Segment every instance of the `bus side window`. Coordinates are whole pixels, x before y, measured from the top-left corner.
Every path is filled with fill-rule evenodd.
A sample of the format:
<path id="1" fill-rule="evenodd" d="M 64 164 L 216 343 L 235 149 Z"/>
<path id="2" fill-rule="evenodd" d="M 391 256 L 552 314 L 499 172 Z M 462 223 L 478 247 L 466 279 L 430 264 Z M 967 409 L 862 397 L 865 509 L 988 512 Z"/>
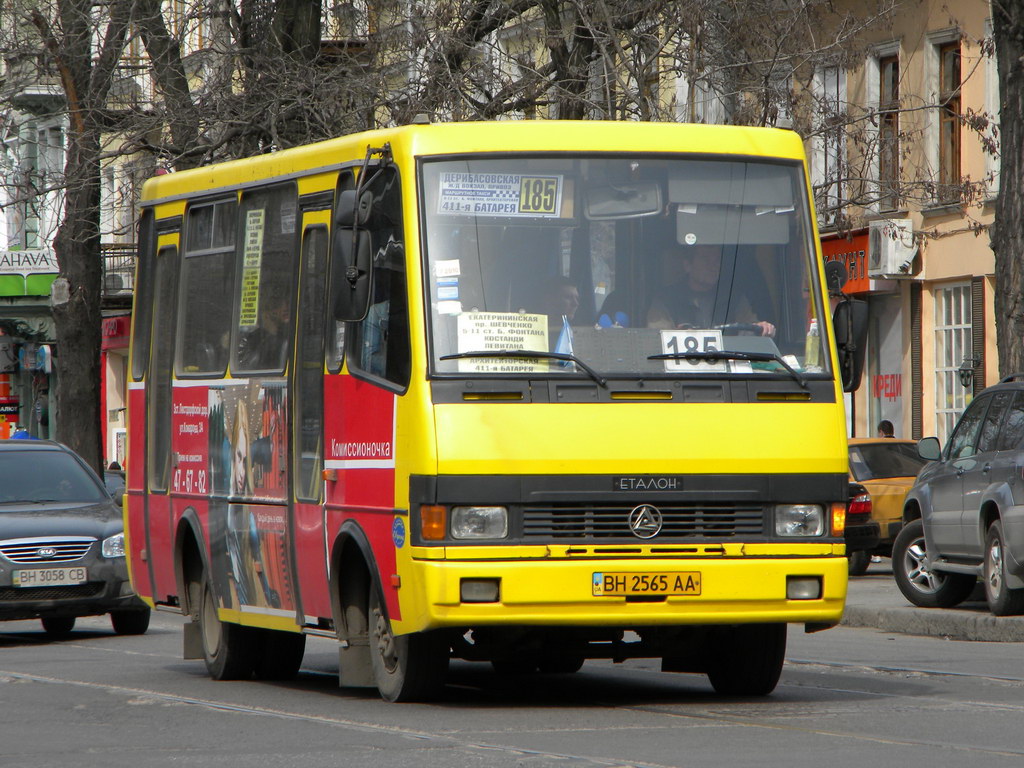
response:
<path id="1" fill-rule="evenodd" d="M 374 261 L 373 292 L 370 309 L 363 321 L 354 325 L 350 350 L 349 365 L 355 369 L 385 380 L 401 388 L 408 386 L 411 367 L 411 354 L 409 332 L 405 261 L 403 244 L 401 197 L 397 172 L 392 169 L 384 169 L 371 179 L 366 187 L 374 192 L 374 213 L 369 227 Z"/>
<path id="2" fill-rule="evenodd" d="M 188 209 L 184 244 L 177 352 L 176 373 L 181 376 L 223 373 L 227 362 L 231 320 L 231 306 L 223 297 L 232 295 L 235 275 L 235 225 L 237 220 L 236 201 L 230 200 L 208 205 L 192 206 Z"/>
<path id="3" fill-rule="evenodd" d="M 299 300 L 296 366 L 294 381 L 294 433 L 293 452 L 296 483 L 296 496 L 300 499 L 317 502 L 320 498 L 321 474 L 323 463 L 322 436 L 323 432 L 324 352 L 325 337 L 330 338 L 326 307 L 328 234 L 325 225 L 307 226 L 303 242 Z"/>
<path id="4" fill-rule="evenodd" d="M 179 259 L 177 246 L 165 246 L 157 252 L 154 296 L 151 364 L 147 379 L 148 414 L 147 459 L 149 486 L 150 491 L 163 491 L 167 488 L 170 465 L 171 441 L 171 427 L 172 377 L 175 319 L 177 303 Z"/>
<path id="5" fill-rule="evenodd" d="M 297 194 L 295 184 L 289 183 L 244 193 L 240 207 L 237 258 L 240 265 L 232 371 L 278 373 L 283 372 L 289 356 L 293 322 L 292 308 L 298 259 Z"/>
<path id="6" fill-rule="evenodd" d="M 134 324 L 131 347 L 132 378 L 136 381 L 142 380 L 148 370 L 150 354 L 150 343 L 152 327 L 152 314 L 155 285 L 156 233 L 153 210 L 148 208 L 143 211 L 139 226 L 139 250 L 135 294 Z"/>

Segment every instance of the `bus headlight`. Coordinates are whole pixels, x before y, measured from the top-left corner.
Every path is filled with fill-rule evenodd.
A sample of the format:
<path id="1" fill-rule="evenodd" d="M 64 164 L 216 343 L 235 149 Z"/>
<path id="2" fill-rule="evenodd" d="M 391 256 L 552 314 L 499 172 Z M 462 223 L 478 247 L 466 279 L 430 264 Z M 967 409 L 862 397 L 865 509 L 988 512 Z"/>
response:
<path id="1" fill-rule="evenodd" d="M 451 536 L 455 539 L 495 539 L 508 537 L 508 516 L 506 507 L 496 506 L 456 506 L 451 509 L 450 518 L 450 526 Z"/>
<path id="2" fill-rule="evenodd" d="M 820 505 L 806 504 L 797 504 L 795 505 L 776 505 L 774 511 L 776 535 L 790 537 L 807 537 L 820 536 L 824 529 L 824 511 Z"/>

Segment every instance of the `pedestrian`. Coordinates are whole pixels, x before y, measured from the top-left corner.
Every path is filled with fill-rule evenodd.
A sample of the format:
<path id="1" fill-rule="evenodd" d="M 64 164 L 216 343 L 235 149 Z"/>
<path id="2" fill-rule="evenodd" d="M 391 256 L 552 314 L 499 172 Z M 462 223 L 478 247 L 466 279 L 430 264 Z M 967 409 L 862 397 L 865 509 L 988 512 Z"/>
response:
<path id="1" fill-rule="evenodd" d="M 894 427 L 891 421 L 887 420 L 881 420 L 878 425 L 877 430 L 877 436 L 881 438 L 894 438 Z"/>

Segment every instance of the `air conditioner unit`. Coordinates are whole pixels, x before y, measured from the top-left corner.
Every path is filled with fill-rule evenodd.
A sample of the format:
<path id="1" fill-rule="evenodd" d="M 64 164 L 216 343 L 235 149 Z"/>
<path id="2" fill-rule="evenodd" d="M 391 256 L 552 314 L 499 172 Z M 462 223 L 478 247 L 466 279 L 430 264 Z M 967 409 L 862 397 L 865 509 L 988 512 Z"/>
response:
<path id="1" fill-rule="evenodd" d="M 125 269 L 112 269 L 107 271 L 104 277 L 104 293 L 109 295 L 129 292 L 133 289 L 134 277 L 133 273 L 129 270 Z"/>
<path id="2" fill-rule="evenodd" d="M 868 275 L 872 278 L 887 278 L 910 277 L 913 265 L 913 260 L 919 250 L 914 237 L 912 219 L 890 219 L 869 222 L 869 244 Z"/>

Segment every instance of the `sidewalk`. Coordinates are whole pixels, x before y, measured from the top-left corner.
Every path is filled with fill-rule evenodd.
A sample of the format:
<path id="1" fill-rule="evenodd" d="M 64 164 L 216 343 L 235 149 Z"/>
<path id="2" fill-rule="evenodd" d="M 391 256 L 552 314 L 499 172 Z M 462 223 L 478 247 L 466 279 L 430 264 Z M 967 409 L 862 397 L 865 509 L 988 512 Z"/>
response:
<path id="1" fill-rule="evenodd" d="M 943 637 L 956 640 L 999 642 L 1024 642 L 1024 616 L 996 617 L 989 612 L 982 593 L 976 590 L 969 600 L 952 609 L 931 609 L 916 607 L 910 604 L 894 583 L 889 559 L 884 559 L 879 563 L 872 563 L 866 576 L 850 577 L 846 609 L 842 622 L 843 626 L 876 628 L 886 632 Z"/>

